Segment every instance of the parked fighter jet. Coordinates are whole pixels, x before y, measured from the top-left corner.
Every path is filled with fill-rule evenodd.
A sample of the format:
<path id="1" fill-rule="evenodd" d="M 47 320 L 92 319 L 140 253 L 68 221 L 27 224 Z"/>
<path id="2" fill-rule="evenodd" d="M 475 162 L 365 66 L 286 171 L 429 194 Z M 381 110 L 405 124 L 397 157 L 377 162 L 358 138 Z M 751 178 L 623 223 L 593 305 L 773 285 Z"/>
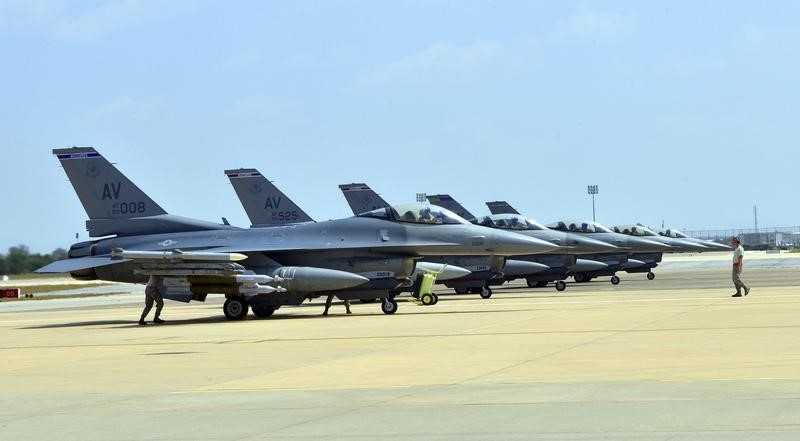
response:
<path id="1" fill-rule="evenodd" d="M 537 238 L 561 245 L 566 252 L 558 254 L 549 253 L 540 255 L 520 256 L 515 256 L 515 259 L 540 263 L 548 266 L 549 270 L 535 274 L 506 275 L 499 283 L 524 277 L 530 287 L 544 287 L 550 282 L 556 282 L 555 286 L 558 291 L 563 291 L 566 287 L 564 280 L 570 273 L 602 270 L 608 267 L 605 263 L 585 258 L 581 255 L 618 251 L 618 247 L 604 242 L 574 234 L 550 230 L 533 219 L 521 215 L 507 203 L 487 203 L 490 207 L 503 213 L 476 217 L 449 195 L 445 194 L 427 196 L 430 202 L 458 213 L 473 223 L 493 228 L 508 230 L 531 237 Z"/>
<path id="2" fill-rule="evenodd" d="M 661 236 L 643 225 L 638 224 L 634 225 L 621 225 L 612 227 L 612 230 L 617 233 L 638 237 L 662 243 L 671 247 L 667 252 L 673 253 L 678 252 L 697 252 L 708 251 L 710 247 L 694 242 L 676 238 Z M 626 269 L 625 271 L 631 273 L 646 273 L 647 280 L 652 280 L 656 277 L 652 270 L 658 265 L 658 261 L 649 259 L 649 255 L 641 255 L 633 253 L 630 257 L 637 260 L 645 262 L 645 265 L 638 267 Z"/>
<path id="3" fill-rule="evenodd" d="M 547 224 L 548 228 L 585 235 L 610 243 L 627 250 L 627 253 L 613 253 L 592 255 L 592 259 L 599 260 L 609 265 L 608 269 L 597 271 L 572 274 L 576 282 L 587 282 L 595 277 L 600 276 L 610 275 L 612 284 L 617 284 L 621 281 L 615 273 L 619 271 L 633 269 L 647 265 L 646 261 L 650 261 L 660 262 L 664 251 L 668 251 L 670 246 L 662 243 L 637 237 L 616 233 L 598 223 L 589 221 L 574 221 L 567 220 Z M 644 257 L 645 261 L 638 259 Z"/>
<path id="4" fill-rule="evenodd" d="M 458 293 L 463 294 L 467 292 L 479 293 L 483 298 L 489 298 L 492 293 L 490 285 L 501 283 L 506 280 L 524 277 L 532 277 L 538 274 L 547 273 L 550 269 L 546 264 L 528 258 L 534 255 L 529 255 L 522 259 L 515 256 L 511 259 L 488 259 L 484 256 L 452 256 L 446 259 L 446 263 L 454 263 L 471 270 L 472 275 L 456 280 L 444 281 L 445 286 L 452 288 Z M 387 202 L 364 183 L 346 184 L 339 186 L 353 211 L 381 205 L 389 206 Z M 471 218 L 473 217 L 460 206 L 453 206 L 457 209 Z M 430 259 L 439 262 L 443 261 L 442 255 Z M 549 244 L 554 241 L 545 239 Z M 564 247 L 560 242 L 555 244 Z M 449 210 L 451 207 L 443 207 Z M 558 290 L 564 290 L 561 286 Z"/>
<path id="5" fill-rule="evenodd" d="M 676 229 L 669 229 L 653 228 L 652 231 L 656 232 L 659 236 L 689 241 L 706 246 L 714 251 L 729 251 L 732 249 L 730 246 L 713 241 L 694 238 L 688 236 Z"/>
<path id="6" fill-rule="evenodd" d="M 304 299 L 345 290 L 368 283 L 369 279 L 354 273 L 375 270 L 393 271 L 397 284 L 408 283 L 417 259 L 424 255 L 526 254 L 554 246 L 507 233 L 474 226 L 450 212 L 419 205 L 370 213 L 350 218 L 267 228 L 245 229 L 170 215 L 145 194 L 92 147 L 54 149 L 88 216 L 87 229 L 92 237 L 113 236 L 75 244 L 71 247 L 68 258 L 40 268 L 37 272 L 70 272 L 74 278 L 144 283 L 153 275 L 161 279 L 158 287 L 165 299 L 204 301 L 209 293 L 224 293 L 227 298 L 223 310 L 228 319 L 243 319 L 251 306 L 256 316 L 269 316 L 281 305 L 300 304 Z M 382 303 L 383 312 L 391 314 L 397 310 L 397 302 L 388 297 Z M 416 216 L 414 221 L 401 217 L 406 211 Z M 139 254 L 128 252 L 160 252 L 155 255 Z"/>
<path id="7" fill-rule="evenodd" d="M 250 220 L 253 228 L 309 222 L 315 222 L 299 206 L 257 170 L 253 168 L 244 169 L 226 170 L 226 174 Z M 417 261 L 414 272 L 410 275 L 411 279 L 416 281 L 423 271 L 436 274 L 437 280 L 448 280 L 457 279 L 470 274 L 469 270 L 453 265 L 447 265 L 430 262 Z M 389 271 L 370 271 L 358 274 L 371 279 L 371 285 L 381 284 L 389 286 L 396 286 L 393 273 Z M 371 301 L 377 297 L 367 296 L 361 300 Z M 380 283 L 377 279 L 389 279 L 387 283 Z M 388 291 L 382 298 L 395 294 Z M 433 297 L 434 303 L 437 298 Z"/>

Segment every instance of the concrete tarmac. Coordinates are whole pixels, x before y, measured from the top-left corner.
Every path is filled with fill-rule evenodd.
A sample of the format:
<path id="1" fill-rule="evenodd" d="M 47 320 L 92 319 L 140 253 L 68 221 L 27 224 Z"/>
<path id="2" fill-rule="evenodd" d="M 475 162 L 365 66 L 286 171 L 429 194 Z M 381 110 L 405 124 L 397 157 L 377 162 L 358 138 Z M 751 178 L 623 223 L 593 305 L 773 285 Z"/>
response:
<path id="1" fill-rule="evenodd" d="M 165 325 L 137 327 L 140 304 L 115 304 L 0 313 L 0 439 L 121 440 L 261 440 L 369 440 L 380 439 L 405 440 L 795 440 L 800 438 L 800 268 L 752 268 L 742 278 L 754 288 L 748 298 L 729 298 L 733 290 L 727 264 L 716 270 L 664 270 L 651 282 L 641 274 L 621 274 L 622 284 L 613 287 L 605 278 L 585 284 L 572 284 L 561 294 L 550 288 L 531 289 L 519 283 L 497 288 L 491 300 L 473 296 L 443 296 L 438 304 L 429 308 L 402 301 L 397 315 L 383 316 L 377 304 L 354 304 L 350 317 L 335 303 L 330 317 L 321 317 L 322 302 L 280 309 L 273 318 L 229 322 L 222 319 L 220 297 L 205 303 L 186 305 L 168 302 L 164 312 Z"/>

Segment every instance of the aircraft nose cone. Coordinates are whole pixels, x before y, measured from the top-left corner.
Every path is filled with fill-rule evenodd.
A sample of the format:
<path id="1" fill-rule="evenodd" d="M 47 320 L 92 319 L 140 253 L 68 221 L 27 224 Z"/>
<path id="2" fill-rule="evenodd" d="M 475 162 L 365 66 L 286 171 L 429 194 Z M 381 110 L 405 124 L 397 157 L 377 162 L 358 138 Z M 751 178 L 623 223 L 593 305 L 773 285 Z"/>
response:
<path id="1" fill-rule="evenodd" d="M 547 265 L 536 262 L 508 259 L 504 265 L 503 272 L 505 276 L 516 276 L 531 275 L 541 273 L 551 268 Z"/>
<path id="2" fill-rule="evenodd" d="M 570 254 L 587 254 L 606 253 L 619 251 L 620 248 L 612 244 L 599 240 L 578 235 L 569 235 L 567 239 L 567 243 L 570 247 Z"/>
<path id="3" fill-rule="evenodd" d="M 703 244 L 679 239 L 676 239 L 672 241 L 677 248 L 680 248 L 676 251 L 689 252 L 708 251 L 712 248 Z"/>
<path id="4" fill-rule="evenodd" d="M 669 246 L 669 245 L 651 240 L 631 237 L 629 241 L 630 246 L 634 252 L 664 252 L 669 251 L 673 248 Z"/>
<path id="5" fill-rule="evenodd" d="M 712 247 L 718 250 L 724 251 L 728 251 L 732 250 L 732 247 L 727 245 L 716 242 L 711 241 L 707 241 L 707 242 L 711 248 Z"/>
<path id="6" fill-rule="evenodd" d="M 585 259 L 576 259 L 575 263 L 570 269 L 574 272 L 586 272 L 604 270 L 609 266 L 605 263 L 593 260 Z"/>
<path id="7" fill-rule="evenodd" d="M 439 273 L 436 279 L 441 281 L 457 279 L 471 274 L 471 271 L 459 266 L 449 264 L 445 264 L 429 262 L 417 262 L 415 270 L 411 277 L 415 276 L 421 270 Z"/>
<path id="8" fill-rule="evenodd" d="M 494 230 L 491 234 L 491 252 L 496 255 L 504 255 L 508 256 L 515 255 L 519 255 L 538 254 L 552 252 L 564 249 L 565 248 L 543 240 L 516 233 L 508 232 L 500 230 Z"/>

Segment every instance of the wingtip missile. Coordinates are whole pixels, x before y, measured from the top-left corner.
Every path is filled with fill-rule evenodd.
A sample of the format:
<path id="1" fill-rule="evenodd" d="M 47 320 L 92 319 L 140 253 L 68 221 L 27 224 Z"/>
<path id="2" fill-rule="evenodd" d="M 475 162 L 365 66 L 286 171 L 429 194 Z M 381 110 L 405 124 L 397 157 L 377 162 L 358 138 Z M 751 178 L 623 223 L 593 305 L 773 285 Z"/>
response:
<path id="1" fill-rule="evenodd" d="M 164 251 L 149 251 L 127 250 L 120 248 L 114 248 L 111 253 L 113 259 L 149 260 L 154 261 L 199 261 L 218 262 L 239 261 L 249 258 L 244 254 L 231 252 L 191 251 L 183 251 L 179 249 Z"/>

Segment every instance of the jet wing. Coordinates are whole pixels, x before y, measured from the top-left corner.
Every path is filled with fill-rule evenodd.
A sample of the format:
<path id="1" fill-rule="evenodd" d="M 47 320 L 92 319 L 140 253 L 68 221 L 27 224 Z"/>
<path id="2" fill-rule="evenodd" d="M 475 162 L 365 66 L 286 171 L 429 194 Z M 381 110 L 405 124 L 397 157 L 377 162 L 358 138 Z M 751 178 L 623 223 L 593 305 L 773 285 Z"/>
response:
<path id="1" fill-rule="evenodd" d="M 113 259 L 109 256 L 100 256 L 98 257 L 93 256 L 73 258 L 56 261 L 34 271 L 37 273 L 66 273 L 80 270 L 116 264 L 130 261 L 130 259 Z"/>

